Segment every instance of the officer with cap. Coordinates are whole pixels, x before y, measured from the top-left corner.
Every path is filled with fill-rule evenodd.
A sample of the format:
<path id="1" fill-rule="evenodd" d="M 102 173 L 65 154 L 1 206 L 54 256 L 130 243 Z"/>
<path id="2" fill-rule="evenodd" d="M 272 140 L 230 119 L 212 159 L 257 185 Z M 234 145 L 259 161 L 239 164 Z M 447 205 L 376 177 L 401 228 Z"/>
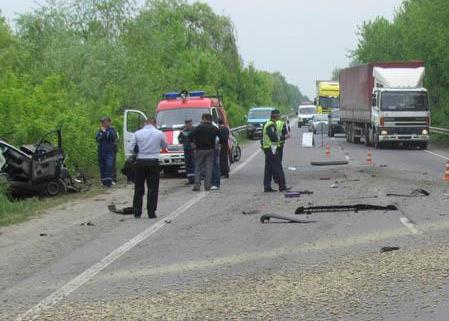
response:
<path id="1" fill-rule="evenodd" d="M 101 179 L 102 184 L 107 187 L 111 187 L 113 183 L 113 172 L 115 152 L 117 143 L 117 133 L 115 129 L 111 126 L 111 119 L 108 117 L 102 117 L 100 121 L 100 128 L 96 136 L 96 140 L 98 144 L 98 157 Z"/>
<path id="2" fill-rule="evenodd" d="M 271 113 L 271 118 L 264 124 L 262 132 L 262 146 L 265 156 L 264 186 L 264 192 L 272 192 L 276 191 L 271 186 L 271 182 L 273 178 L 275 182 L 279 184 L 279 191 L 286 191 L 290 189 L 286 185 L 285 175 L 283 170 L 279 152 L 279 149 L 281 140 L 281 136 L 278 132 L 276 123 L 280 118 L 280 114 L 279 110 L 273 110 Z"/>

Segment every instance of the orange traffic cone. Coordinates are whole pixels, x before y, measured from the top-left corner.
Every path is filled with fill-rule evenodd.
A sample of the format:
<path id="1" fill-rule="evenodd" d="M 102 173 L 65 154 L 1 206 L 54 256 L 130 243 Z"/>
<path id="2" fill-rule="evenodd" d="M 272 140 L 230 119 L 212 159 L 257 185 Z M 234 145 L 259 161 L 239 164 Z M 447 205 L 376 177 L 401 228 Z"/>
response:
<path id="1" fill-rule="evenodd" d="M 327 157 L 330 157 L 331 153 L 330 149 L 330 145 L 328 144 L 326 144 L 326 149 L 325 153 Z"/>
<path id="2" fill-rule="evenodd" d="M 444 180 L 444 181 L 449 182 L 449 160 L 448 160 L 445 167 Z"/>
<path id="3" fill-rule="evenodd" d="M 367 159 L 367 164 L 369 165 L 373 165 L 372 157 L 371 152 L 370 148 L 369 150 L 368 148 Z"/>

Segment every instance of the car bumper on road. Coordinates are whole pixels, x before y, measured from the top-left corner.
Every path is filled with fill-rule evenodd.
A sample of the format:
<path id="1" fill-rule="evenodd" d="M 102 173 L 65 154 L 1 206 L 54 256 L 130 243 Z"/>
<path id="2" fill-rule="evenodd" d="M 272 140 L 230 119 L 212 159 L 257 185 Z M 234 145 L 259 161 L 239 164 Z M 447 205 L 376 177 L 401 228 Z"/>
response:
<path id="1" fill-rule="evenodd" d="M 185 164 L 184 153 L 170 153 L 168 154 L 160 154 L 159 161 L 159 162 L 162 167 L 169 166 L 184 166 Z"/>

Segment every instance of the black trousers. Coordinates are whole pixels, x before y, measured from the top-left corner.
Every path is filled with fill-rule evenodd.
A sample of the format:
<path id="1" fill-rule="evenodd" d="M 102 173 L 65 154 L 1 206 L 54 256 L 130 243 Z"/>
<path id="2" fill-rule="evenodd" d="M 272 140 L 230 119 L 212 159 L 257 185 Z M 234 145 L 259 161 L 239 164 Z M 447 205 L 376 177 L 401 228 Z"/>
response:
<path id="1" fill-rule="evenodd" d="M 282 166 L 278 150 L 274 155 L 270 149 L 264 149 L 265 157 L 264 185 L 265 190 L 271 189 L 271 184 L 272 178 L 278 184 L 280 189 L 286 188 L 286 184 L 285 175 Z"/>
<path id="2" fill-rule="evenodd" d="M 220 151 L 220 167 L 221 175 L 227 176 L 227 174 L 228 176 L 230 171 L 229 164 L 229 147 L 227 146 L 223 146 Z"/>
<path id="3" fill-rule="evenodd" d="M 142 214 L 143 201 L 143 197 L 145 193 L 145 182 L 148 190 L 147 193 L 147 207 L 148 215 L 154 215 L 157 209 L 160 175 L 160 168 L 159 161 L 155 159 L 150 160 L 137 160 L 135 170 L 135 188 L 133 204 L 134 210 L 134 214 L 138 216 Z"/>

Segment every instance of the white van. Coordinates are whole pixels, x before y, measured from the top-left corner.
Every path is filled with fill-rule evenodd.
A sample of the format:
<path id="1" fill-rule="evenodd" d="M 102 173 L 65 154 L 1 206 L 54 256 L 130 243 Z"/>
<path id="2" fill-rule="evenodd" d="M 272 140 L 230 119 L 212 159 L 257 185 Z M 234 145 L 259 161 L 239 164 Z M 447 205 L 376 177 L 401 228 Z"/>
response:
<path id="1" fill-rule="evenodd" d="M 297 110 L 298 118 L 298 128 L 300 128 L 303 126 L 307 126 L 309 121 L 311 120 L 317 109 L 315 105 L 300 105 Z"/>

